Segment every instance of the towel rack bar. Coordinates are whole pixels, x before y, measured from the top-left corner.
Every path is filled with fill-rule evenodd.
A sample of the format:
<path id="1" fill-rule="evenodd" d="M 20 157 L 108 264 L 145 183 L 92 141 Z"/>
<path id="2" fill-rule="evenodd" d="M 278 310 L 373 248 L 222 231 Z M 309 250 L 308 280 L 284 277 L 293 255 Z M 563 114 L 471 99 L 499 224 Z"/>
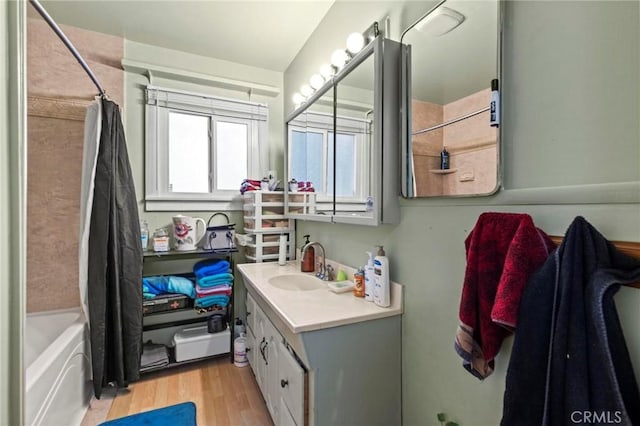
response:
<path id="1" fill-rule="evenodd" d="M 616 241 L 609 241 L 614 244 L 619 251 L 637 259 L 640 259 L 640 242 Z M 551 240 L 558 245 L 562 242 L 563 238 L 562 236 L 550 236 Z M 632 287 L 640 289 L 640 282 L 633 282 L 635 283 L 626 284 L 626 286 Z"/>

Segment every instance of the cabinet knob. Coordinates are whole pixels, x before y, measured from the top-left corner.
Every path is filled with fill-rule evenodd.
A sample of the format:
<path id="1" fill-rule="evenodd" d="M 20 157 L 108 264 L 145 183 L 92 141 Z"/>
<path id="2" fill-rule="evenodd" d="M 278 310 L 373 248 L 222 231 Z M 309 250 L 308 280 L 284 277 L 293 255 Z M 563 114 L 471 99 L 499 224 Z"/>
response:
<path id="1" fill-rule="evenodd" d="M 280 384 L 282 388 L 284 388 L 289 384 L 288 380 L 281 379 L 281 380 Z"/>

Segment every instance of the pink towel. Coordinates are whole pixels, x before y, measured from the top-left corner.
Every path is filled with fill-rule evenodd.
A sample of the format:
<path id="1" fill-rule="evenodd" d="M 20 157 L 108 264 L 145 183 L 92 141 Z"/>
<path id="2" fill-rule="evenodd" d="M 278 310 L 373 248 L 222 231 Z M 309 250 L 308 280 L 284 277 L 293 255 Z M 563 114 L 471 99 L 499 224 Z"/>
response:
<path id="1" fill-rule="evenodd" d="M 196 298 L 199 298 L 214 295 L 231 295 L 232 291 L 232 287 L 228 284 L 218 286 L 209 288 L 202 287 L 196 284 Z"/>

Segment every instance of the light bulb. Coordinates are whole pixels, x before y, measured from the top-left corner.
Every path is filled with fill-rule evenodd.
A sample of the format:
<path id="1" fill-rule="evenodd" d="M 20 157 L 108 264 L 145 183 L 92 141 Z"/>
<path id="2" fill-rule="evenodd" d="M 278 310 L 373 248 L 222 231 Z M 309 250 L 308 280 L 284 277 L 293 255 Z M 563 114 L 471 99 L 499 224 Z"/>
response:
<path id="1" fill-rule="evenodd" d="M 334 75 L 334 68 L 329 64 L 324 63 L 320 68 L 320 74 L 326 79 L 328 79 Z"/>
<path id="2" fill-rule="evenodd" d="M 300 89 L 300 93 L 305 97 L 309 97 L 314 91 L 312 87 L 310 85 L 306 84 L 303 84 Z"/>
<path id="3" fill-rule="evenodd" d="M 350 53 L 355 54 L 361 51 L 364 46 L 364 36 L 360 33 L 354 32 L 348 36 L 346 44 L 347 49 Z"/>
<path id="4" fill-rule="evenodd" d="M 310 83 L 311 87 L 317 90 L 318 89 L 324 84 L 324 78 L 319 74 L 313 74 L 310 80 Z"/>
<path id="5" fill-rule="evenodd" d="M 300 105 L 305 101 L 305 97 L 300 94 L 300 93 L 297 92 L 293 94 L 292 99 L 293 103 L 296 105 Z"/>
<path id="6" fill-rule="evenodd" d="M 343 67 L 349 59 L 347 54 L 344 50 L 340 49 L 334 51 L 331 57 L 331 60 L 332 64 L 339 68 Z"/>

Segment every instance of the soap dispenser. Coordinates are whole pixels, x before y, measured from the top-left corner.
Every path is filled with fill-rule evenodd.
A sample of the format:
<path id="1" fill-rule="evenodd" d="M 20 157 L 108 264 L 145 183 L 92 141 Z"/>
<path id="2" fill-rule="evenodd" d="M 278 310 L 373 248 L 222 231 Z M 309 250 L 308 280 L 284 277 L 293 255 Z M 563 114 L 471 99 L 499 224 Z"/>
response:
<path id="1" fill-rule="evenodd" d="M 315 268 L 315 264 L 314 260 L 315 258 L 315 254 L 314 247 L 308 247 L 302 259 L 301 266 L 301 272 L 314 272 Z M 307 238 L 303 245 L 303 247 L 309 243 L 310 235 L 304 235 L 303 238 Z"/>
<path id="2" fill-rule="evenodd" d="M 379 248 L 377 255 L 374 259 L 374 285 L 373 296 L 375 304 L 382 307 L 389 307 L 391 303 L 390 298 L 389 266 L 389 263 L 382 245 Z"/>

